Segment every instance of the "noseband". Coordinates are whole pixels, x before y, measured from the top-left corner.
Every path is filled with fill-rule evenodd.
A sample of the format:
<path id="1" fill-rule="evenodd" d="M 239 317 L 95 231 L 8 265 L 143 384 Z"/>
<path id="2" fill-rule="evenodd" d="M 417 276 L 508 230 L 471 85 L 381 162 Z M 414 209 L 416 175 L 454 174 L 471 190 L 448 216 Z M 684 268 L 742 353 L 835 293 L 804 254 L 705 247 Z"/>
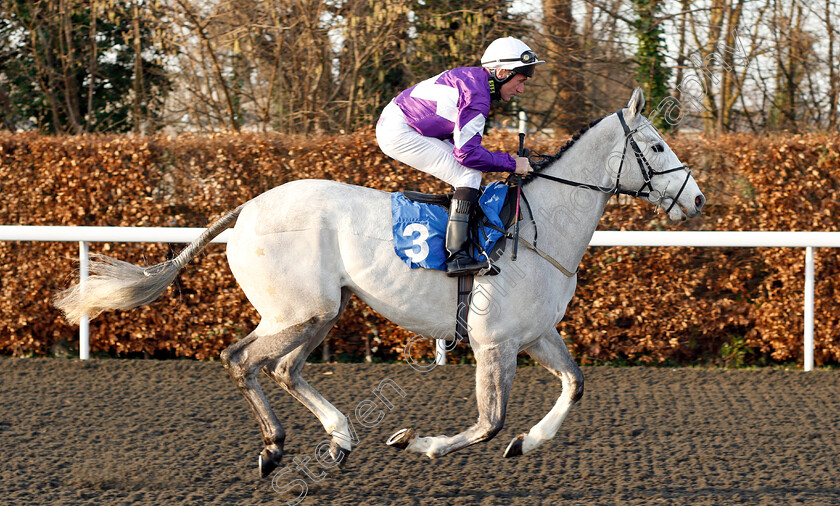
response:
<path id="1" fill-rule="evenodd" d="M 688 166 L 684 165 L 661 171 L 655 171 L 644 155 L 633 137 L 640 127 L 631 130 L 625 120 L 621 109 L 616 113 L 625 134 L 625 142 L 616 178 L 615 187 L 606 187 L 573 181 L 545 174 L 535 172 L 531 175 L 576 187 L 579 187 L 615 195 L 620 194 L 640 198 L 650 199 L 651 195 L 658 194 L 657 202 L 664 198 L 664 194 L 653 187 L 651 181 L 653 177 L 681 170 L 686 170 L 686 177 L 671 204 L 666 210 L 666 214 L 670 212 L 680 197 L 692 173 Z M 621 174 L 627 155 L 628 146 L 632 149 L 641 171 L 644 184 L 637 190 L 628 190 L 620 187 Z"/>

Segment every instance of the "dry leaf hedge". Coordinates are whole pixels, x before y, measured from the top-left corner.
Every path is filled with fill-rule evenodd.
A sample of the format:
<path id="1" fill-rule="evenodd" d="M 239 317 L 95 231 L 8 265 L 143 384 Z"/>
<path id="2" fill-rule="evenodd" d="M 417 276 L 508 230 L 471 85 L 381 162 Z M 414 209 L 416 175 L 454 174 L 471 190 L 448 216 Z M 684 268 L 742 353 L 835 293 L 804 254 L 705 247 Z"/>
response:
<path id="1" fill-rule="evenodd" d="M 445 191 L 443 182 L 387 159 L 378 149 L 371 129 L 344 136 L 300 137 L 250 133 L 143 137 L 89 135 L 77 137 L 56 137 L 0 132 L 0 223 L 20 225 L 176 226 L 204 227 L 234 206 L 286 181 L 307 178 L 324 178 L 387 190 Z M 782 362 L 802 359 L 804 256 L 802 249 L 764 248 L 591 248 L 582 262 L 577 292 L 559 329 L 579 362 L 624 361 L 635 363 Z M 756 136 L 739 134 L 714 138 L 677 136 L 669 142 L 684 163 L 690 164 L 709 201 L 702 218 L 674 226 L 645 203 L 612 199 L 600 229 L 623 230 L 837 230 L 840 136 L 824 134 Z M 228 270 L 222 245 L 210 245 L 155 304 L 125 313 L 107 313 L 91 322 L 92 349 L 116 356 L 215 358 L 227 345 L 248 333 L 259 320 Z M 56 344 L 75 347 L 76 332 L 48 302 L 52 295 L 72 282 L 78 256 L 78 243 L 1 242 L 0 353 L 19 356 L 52 354 Z M 410 334 L 383 319 L 355 297 L 330 337 L 331 352 L 345 358 L 361 358 L 367 345 L 378 360 L 400 359 Z M 838 267 L 834 250 L 818 249 L 816 272 L 816 363 L 840 363 Z M 175 253 L 184 245 L 93 243 L 90 250 L 150 266 Z M 516 135 L 491 131 L 485 142 L 491 149 L 516 150 Z M 527 142 L 534 150 L 556 152 L 566 139 L 532 138 Z M 469 350 L 462 346 L 449 360 L 469 360 Z M 416 351 L 429 355 L 432 346 L 425 342 Z"/>

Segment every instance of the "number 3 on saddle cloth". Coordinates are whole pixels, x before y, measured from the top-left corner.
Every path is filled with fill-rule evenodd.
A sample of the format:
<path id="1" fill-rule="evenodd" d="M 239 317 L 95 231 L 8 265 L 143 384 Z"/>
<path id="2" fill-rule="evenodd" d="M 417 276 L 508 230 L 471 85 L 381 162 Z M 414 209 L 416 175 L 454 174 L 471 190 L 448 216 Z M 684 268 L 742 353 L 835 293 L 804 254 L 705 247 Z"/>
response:
<path id="1" fill-rule="evenodd" d="M 446 270 L 445 234 L 449 215 L 449 206 L 450 196 L 421 194 L 414 192 L 398 192 L 392 194 L 393 237 L 395 254 L 413 269 L 420 268 Z M 484 217 L 471 224 L 470 238 L 473 245 L 471 253 L 475 259 L 482 260 L 485 252 L 491 252 L 502 233 L 484 225 L 488 223 L 499 229 L 505 230 L 505 220 L 501 216 L 507 195 L 508 186 L 500 182 L 495 182 L 485 186 L 479 200 L 480 212 Z"/>

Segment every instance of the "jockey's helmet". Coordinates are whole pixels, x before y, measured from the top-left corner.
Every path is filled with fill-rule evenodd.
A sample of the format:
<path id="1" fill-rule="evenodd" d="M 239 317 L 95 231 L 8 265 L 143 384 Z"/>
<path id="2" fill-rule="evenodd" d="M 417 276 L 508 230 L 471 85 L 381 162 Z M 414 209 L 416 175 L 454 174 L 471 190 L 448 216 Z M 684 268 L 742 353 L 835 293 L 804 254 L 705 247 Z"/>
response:
<path id="1" fill-rule="evenodd" d="M 491 69 L 495 77 L 495 70 L 502 69 L 513 70 L 507 78 L 498 80 L 502 83 L 510 79 L 513 75 L 518 73 L 529 77 L 533 77 L 534 67 L 539 64 L 545 63 L 545 61 L 539 60 L 536 54 L 522 41 L 513 37 L 505 37 L 494 40 L 486 49 L 481 59 L 481 65 L 486 68 Z"/>

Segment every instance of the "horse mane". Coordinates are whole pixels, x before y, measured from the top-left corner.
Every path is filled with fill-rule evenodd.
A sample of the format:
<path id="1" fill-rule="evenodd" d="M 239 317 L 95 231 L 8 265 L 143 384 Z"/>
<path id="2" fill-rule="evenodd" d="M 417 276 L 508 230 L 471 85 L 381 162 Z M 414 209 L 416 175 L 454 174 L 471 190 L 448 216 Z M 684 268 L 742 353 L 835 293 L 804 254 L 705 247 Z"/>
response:
<path id="1" fill-rule="evenodd" d="M 553 155 L 549 155 L 531 152 L 530 157 L 531 166 L 534 168 L 534 172 L 539 173 L 546 169 L 547 167 L 560 159 L 568 149 L 570 149 L 583 134 L 603 120 L 607 116 L 603 116 L 592 121 L 589 124 L 582 127 L 577 134 L 573 135 L 572 138 L 563 145 L 557 153 Z M 523 178 L 523 187 L 536 178 L 532 174 Z"/>

